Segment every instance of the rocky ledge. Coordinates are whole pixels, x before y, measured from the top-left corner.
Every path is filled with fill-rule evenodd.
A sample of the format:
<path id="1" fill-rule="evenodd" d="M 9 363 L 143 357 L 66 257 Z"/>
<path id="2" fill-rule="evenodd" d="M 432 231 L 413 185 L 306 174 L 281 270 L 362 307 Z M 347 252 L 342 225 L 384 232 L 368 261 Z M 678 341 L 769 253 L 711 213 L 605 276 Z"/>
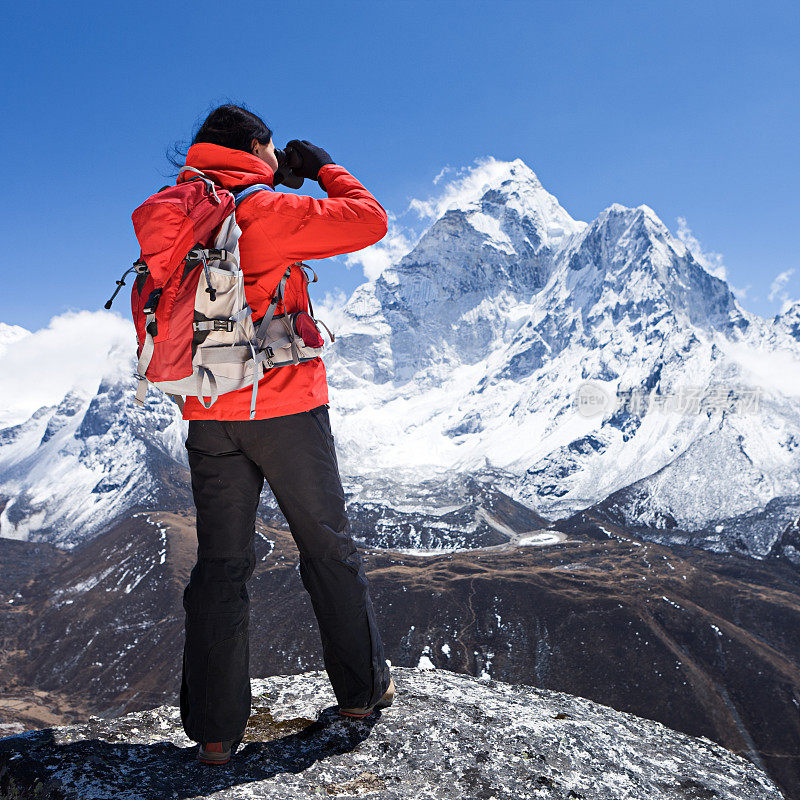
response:
<path id="1" fill-rule="evenodd" d="M 209 768 L 196 762 L 196 746 L 183 735 L 177 708 L 166 706 L 109 720 L 91 718 L 87 723 L 23 733 L 0 740 L 0 798 L 162 800 L 169 798 L 270 798 L 371 797 L 403 800 L 440 798 L 570 800 L 781 800 L 782 795 L 765 774 L 748 761 L 710 741 L 679 734 L 661 725 L 571 695 L 467 677 L 450 672 L 393 668 L 398 693 L 393 706 L 363 722 L 339 719 L 325 673 L 317 672 L 253 681 L 253 710 L 244 743 L 229 765 Z"/>

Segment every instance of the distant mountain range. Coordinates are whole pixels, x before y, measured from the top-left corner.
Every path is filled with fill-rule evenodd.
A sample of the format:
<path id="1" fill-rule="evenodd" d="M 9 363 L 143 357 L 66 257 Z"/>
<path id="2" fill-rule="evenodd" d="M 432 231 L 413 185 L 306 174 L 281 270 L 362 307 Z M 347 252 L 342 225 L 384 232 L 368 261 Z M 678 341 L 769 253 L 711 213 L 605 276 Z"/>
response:
<path id="1" fill-rule="evenodd" d="M 740 308 L 725 281 L 711 275 L 686 245 L 673 236 L 650 208 L 612 205 L 590 224 L 573 220 L 521 160 L 486 164 L 437 210 L 436 218 L 409 252 L 376 279 L 360 285 L 336 314 L 336 340 L 325 356 L 331 390 L 331 412 L 342 474 L 358 533 L 370 544 L 430 549 L 480 546 L 503 540 L 505 534 L 485 520 L 481 488 L 499 490 L 530 508 L 536 526 L 589 508 L 648 537 L 763 557 L 776 549 L 800 513 L 800 304 L 768 322 Z M 93 314 L 96 328 L 107 318 L 110 334 L 84 342 L 96 369 L 37 410 L 0 428 L 0 536 L 73 545 L 96 534 L 135 505 L 166 507 L 170 496 L 188 497 L 186 484 L 173 480 L 175 464 L 185 465 L 185 426 L 171 401 L 151 391 L 145 415 L 132 406 L 132 336 L 114 315 Z M 0 362 L 6 363 L 18 348 L 26 347 L 30 382 L 46 380 L 47 349 L 21 328 L 0 324 Z M 80 342 L 80 319 L 60 321 Z M 800 564 L 800 553 L 793 547 L 780 552 Z M 275 511 L 265 498 L 264 514 Z"/>
<path id="2" fill-rule="evenodd" d="M 394 664 L 449 669 L 582 695 L 693 734 L 708 736 L 766 768 L 785 790 L 800 798 L 797 707 L 800 702 L 800 413 L 800 305 L 768 321 L 740 309 L 728 286 L 662 224 L 651 209 L 611 206 L 590 224 L 573 220 L 524 163 L 489 161 L 432 208 L 434 221 L 404 257 L 353 292 L 344 306 L 319 314 L 337 334 L 327 353 L 332 423 L 353 533 L 363 542 L 387 651 Z M 134 334 L 131 323 L 117 315 L 87 311 L 61 315 L 37 333 L 0 324 L 0 687 L 0 733 L 174 702 L 182 636 L 181 592 L 195 557 L 194 517 L 184 445 L 186 426 L 171 400 L 151 390 L 144 414 L 133 405 Z M 267 675 L 319 668 L 318 633 L 296 571 L 296 551 L 271 492 L 264 492 L 257 530 L 258 565 L 253 580 L 253 674 Z"/>

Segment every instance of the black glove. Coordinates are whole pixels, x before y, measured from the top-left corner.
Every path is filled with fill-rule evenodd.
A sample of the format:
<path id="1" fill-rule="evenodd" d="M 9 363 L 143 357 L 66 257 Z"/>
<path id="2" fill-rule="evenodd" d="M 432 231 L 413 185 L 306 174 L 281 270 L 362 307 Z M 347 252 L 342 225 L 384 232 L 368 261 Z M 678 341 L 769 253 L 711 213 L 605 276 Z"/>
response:
<path id="1" fill-rule="evenodd" d="M 287 149 L 292 148 L 300 155 L 302 162 L 300 166 L 291 168 L 295 175 L 313 180 L 317 180 L 320 169 L 325 165 L 335 163 L 329 154 L 323 149 L 312 144 L 306 140 L 292 140 L 286 144 Z"/>

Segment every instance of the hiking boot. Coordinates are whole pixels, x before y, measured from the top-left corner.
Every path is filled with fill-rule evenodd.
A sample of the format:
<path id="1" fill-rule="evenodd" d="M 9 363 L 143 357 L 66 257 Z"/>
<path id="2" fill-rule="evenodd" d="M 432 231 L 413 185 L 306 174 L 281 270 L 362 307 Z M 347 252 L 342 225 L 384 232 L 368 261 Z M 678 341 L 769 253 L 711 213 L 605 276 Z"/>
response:
<path id="1" fill-rule="evenodd" d="M 212 743 L 201 743 L 197 757 L 198 761 L 205 764 L 212 765 L 222 765 L 229 762 L 232 754 L 241 742 L 243 737 L 238 739 Z"/>
<path id="2" fill-rule="evenodd" d="M 354 708 L 339 708 L 338 713 L 342 716 L 353 718 L 363 718 L 368 716 L 377 710 L 391 706 L 393 702 L 396 691 L 395 683 L 391 677 L 388 689 L 376 704 L 370 707 Z"/>

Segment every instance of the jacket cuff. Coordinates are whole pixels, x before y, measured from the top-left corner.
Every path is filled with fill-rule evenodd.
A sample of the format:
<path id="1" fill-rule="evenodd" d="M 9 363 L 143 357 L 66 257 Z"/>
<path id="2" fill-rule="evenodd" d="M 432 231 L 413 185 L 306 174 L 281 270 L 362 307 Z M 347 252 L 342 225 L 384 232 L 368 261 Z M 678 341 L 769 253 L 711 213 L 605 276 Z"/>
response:
<path id="1" fill-rule="evenodd" d="M 322 166 L 319 171 L 317 181 L 323 191 L 327 192 L 328 191 L 323 182 L 324 172 L 328 167 L 336 167 L 341 166 L 334 163 L 330 163 Z"/>

